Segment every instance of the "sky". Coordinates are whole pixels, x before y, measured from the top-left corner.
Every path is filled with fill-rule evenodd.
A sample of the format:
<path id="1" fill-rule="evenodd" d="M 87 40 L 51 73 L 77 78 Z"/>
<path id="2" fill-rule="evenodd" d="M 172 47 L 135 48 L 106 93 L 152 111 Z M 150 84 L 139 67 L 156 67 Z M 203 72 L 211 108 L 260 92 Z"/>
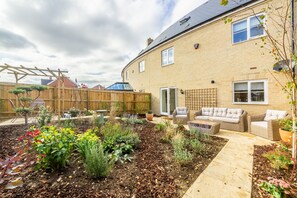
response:
<path id="1" fill-rule="evenodd" d="M 146 40 L 150 37 L 154 39 L 169 26 L 206 1 L 207 0 L 87 0 L 10 0 L 0 0 L 0 65 L 7 64 L 15 66 L 23 65 L 27 67 L 34 67 L 67 70 L 69 78 L 76 79 L 80 83 L 85 83 L 90 87 L 100 84 L 104 86 L 108 86 L 115 82 L 121 81 L 121 71 L 126 64 L 138 55 L 137 54 L 146 47 Z M 0 75 L 0 82 L 14 82 L 14 77 L 6 74 L 8 72 L 2 72 Z M 40 84 L 40 78 L 27 78 L 19 82 Z"/>

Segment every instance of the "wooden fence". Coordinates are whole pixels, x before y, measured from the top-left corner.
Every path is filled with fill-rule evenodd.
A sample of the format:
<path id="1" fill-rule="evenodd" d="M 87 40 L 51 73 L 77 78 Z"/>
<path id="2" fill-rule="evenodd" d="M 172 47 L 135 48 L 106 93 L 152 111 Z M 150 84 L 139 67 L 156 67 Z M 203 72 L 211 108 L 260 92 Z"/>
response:
<path id="1" fill-rule="evenodd" d="M 85 109 L 92 110 L 106 109 L 108 110 L 115 109 L 119 112 L 136 113 L 144 113 L 151 109 L 151 93 L 124 92 L 88 89 L 66 88 L 60 90 L 61 92 L 61 97 L 59 101 L 58 94 L 58 88 L 49 87 L 49 89 L 42 92 L 39 98 L 44 101 L 46 106 L 48 106 L 56 113 L 58 113 L 58 104 L 60 101 L 61 108 L 61 112 L 67 112 L 72 106 L 81 110 Z M 15 84 L 0 84 L 0 119 L 4 119 L 16 116 L 15 115 L 13 108 L 9 101 L 10 99 L 15 105 L 16 101 L 16 97 L 8 91 L 15 88 Z M 37 93 L 33 91 L 31 94 L 32 98 L 36 97 Z"/>

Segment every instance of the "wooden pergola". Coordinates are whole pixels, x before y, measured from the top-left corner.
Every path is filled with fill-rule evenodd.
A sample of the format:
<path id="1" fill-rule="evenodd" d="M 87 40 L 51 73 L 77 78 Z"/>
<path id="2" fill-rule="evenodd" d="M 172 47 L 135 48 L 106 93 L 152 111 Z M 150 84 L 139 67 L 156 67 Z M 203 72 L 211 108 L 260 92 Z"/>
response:
<path id="1" fill-rule="evenodd" d="M 65 74 L 69 72 L 65 70 L 56 69 L 58 70 L 48 69 L 50 68 L 43 69 L 36 67 L 26 67 L 22 65 L 18 66 L 13 66 L 6 64 L 2 65 L 0 65 L 0 73 L 6 71 L 7 71 L 7 74 L 14 75 L 15 77 L 16 86 L 18 86 L 20 80 L 28 76 L 41 77 L 47 77 L 51 78 L 52 77 L 57 79 L 58 81 L 58 115 L 60 118 L 61 109 L 61 86 L 62 84 L 63 93 L 62 95 L 64 95 L 64 82 Z M 63 98 L 62 104 L 64 107 L 64 100 Z"/>

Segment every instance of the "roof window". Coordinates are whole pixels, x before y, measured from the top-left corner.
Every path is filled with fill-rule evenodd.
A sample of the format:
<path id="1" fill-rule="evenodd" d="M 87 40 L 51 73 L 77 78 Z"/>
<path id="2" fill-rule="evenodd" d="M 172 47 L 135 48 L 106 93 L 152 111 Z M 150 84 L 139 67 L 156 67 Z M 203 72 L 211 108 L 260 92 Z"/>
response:
<path id="1" fill-rule="evenodd" d="M 180 25 L 181 25 L 187 22 L 191 17 L 189 17 L 191 16 L 187 17 L 183 19 L 180 21 L 179 20 Z"/>

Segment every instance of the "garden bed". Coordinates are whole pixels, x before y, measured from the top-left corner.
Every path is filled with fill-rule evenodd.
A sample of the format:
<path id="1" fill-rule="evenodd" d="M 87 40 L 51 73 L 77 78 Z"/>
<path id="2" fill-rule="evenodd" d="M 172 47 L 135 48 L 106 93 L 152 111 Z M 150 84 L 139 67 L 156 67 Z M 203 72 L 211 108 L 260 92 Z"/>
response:
<path id="1" fill-rule="evenodd" d="M 283 169 L 277 170 L 273 168 L 272 167 L 270 161 L 265 157 L 262 155 L 270 151 L 273 151 L 276 147 L 276 145 L 268 145 L 266 146 L 254 146 L 253 173 L 252 179 L 253 183 L 252 188 L 252 197 L 258 198 L 256 197 L 270 198 L 271 196 L 259 186 L 263 181 L 267 181 L 269 177 L 271 177 L 283 180 L 290 183 L 291 187 L 290 190 L 291 194 L 287 197 L 297 197 L 297 185 L 296 172 L 292 178 L 292 172 L 293 166 L 290 166 L 288 170 L 287 169 Z"/>
<path id="2" fill-rule="evenodd" d="M 78 152 L 72 154 L 69 165 L 63 171 L 50 173 L 40 170 L 38 171 L 34 170 L 18 174 L 14 177 L 22 177 L 24 183 L 23 186 L 10 190 L 4 189 L 6 183 L 0 184 L 1 192 L 0 197 L 181 197 L 222 148 L 226 144 L 227 140 L 217 137 L 213 137 L 203 142 L 206 146 L 205 151 L 200 155 L 194 157 L 191 163 L 181 166 L 174 161 L 173 156 L 173 149 L 171 144 L 160 141 L 164 136 L 164 132 L 156 132 L 152 123 L 145 122 L 144 124 L 139 124 L 133 125 L 135 132 L 139 135 L 141 142 L 134 154 L 132 162 L 116 163 L 111 172 L 106 178 L 98 179 L 91 179 L 85 172 L 83 163 Z M 8 154 L 13 154 L 13 147 L 18 144 L 16 139 L 22 134 L 22 126 L 15 126 L 13 127 L 0 127 L 1 147 L 1 158 Z"/>

